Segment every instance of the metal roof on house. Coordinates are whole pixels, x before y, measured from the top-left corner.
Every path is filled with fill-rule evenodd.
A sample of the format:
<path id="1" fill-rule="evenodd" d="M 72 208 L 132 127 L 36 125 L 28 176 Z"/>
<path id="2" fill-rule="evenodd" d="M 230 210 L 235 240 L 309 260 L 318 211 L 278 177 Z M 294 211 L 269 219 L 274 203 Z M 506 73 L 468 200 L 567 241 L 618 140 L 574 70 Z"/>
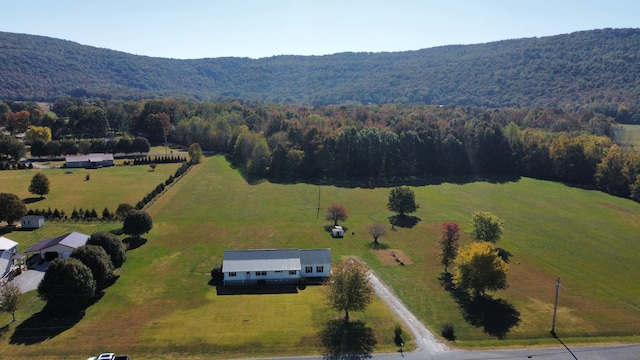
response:
<path id="1" fill-rule="evenodd" d="M 40 252 L 40 251 L 58 244 L 66 246 L 74 249 L 79 247 L 85 245 L 88 239 L 89 239 L 89 235 L 84 234 L 76 232 L 72 232 L 55 238 L 52 238 L 41 241 L 33 246 L 26 250 L 25 253 Z"/>
<path id="2" fill-rule="evenodd" d="M 18 245 L 18 243 L 3 236 L 0 236 L 0 250 L 8 250 Z"/>
<path id="3" fill-rule="evenodd" d="M 224 252 L 223 268 L 223 272 L 262 271 L 277 271 L 300 270 L 304 264 L 331 263 L 330 249 L 309 249 L 305 250 L 291 249 L 257 249 L 253 250 L 228 250 Z"/>
<path id="4" fill-rule="evenodd" d="M 99 153 L 91 153 L 87 155 L 68 156 L 64 158 L 66 162 L 99 162 L 111 160 L 112 162 L 114 159 L 113 154 Z"/>

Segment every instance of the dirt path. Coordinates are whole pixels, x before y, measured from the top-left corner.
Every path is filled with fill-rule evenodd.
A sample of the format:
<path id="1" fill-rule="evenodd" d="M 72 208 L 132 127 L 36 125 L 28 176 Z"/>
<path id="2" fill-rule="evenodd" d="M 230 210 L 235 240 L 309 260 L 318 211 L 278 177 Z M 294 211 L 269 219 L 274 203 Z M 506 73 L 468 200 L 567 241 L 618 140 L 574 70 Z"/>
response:
<path id="1" fill-rule="evenodd" d="M 391 309 L 401 318 L 403 319 L 413 335 L 417 347 L 416 351 L 424 351 L 430 353 L 435 353 L 450 350 L 446 345 L 438 341 L 432 333 L 418 320 L 414 314 L 410 312 L 402 302 L 383 284 L 375 274 L 369 271 L 369 279 L 374 288 L 377 295 L 386 302 Z"/>

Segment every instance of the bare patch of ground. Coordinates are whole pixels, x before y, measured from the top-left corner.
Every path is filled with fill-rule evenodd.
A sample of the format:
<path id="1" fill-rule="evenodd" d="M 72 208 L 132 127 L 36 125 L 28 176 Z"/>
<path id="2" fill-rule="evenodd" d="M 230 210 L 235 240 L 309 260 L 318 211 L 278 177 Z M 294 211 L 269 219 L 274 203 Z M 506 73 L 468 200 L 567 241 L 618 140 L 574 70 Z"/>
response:
<path id="1" fill-rule="evenodd" d="M 382 249 L 380 250 L 375 250 L 376 256 L 381 263 L 385 265 L 412 265 L 413 263 L 410 257 L 405 254 L 402 250 L 394 249 Z"/>

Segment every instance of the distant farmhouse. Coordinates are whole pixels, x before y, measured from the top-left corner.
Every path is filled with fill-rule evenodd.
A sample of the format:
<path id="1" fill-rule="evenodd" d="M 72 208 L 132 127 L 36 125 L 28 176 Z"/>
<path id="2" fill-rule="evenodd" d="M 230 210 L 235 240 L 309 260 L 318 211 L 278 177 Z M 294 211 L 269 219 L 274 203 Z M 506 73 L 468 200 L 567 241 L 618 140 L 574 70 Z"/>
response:
<path id="1" fill-rule="evenodd" d="M 255 250 L 225 250 L 222 269 L 225 285 L 250 285 L 273 284 L 296 284 L 302 279 L 320 282 L 330 274 L 332 261 L 330 249 L 259 249 Z"/>
<path id="2" fill-rule="evenodd" d="M 77 232 L 73 232 L 54 238 L 52 238 L 41 241 L 25 251 L 26 255 L 38 255 L 43 259 L 48 261 L 57 258 L 68 258 L 72 251 L 81 246 L 85 245 L 90 236 Z"/>
<path id="3" fill-rule="evenodd" d="M 45 219 L 44 216 L 38 215 L 28 215 L 26 216 L 25 216 L 20 219 L 21 227 L 23 229 L 36 229 L 41 227 L 44 226 Z"/>
<path id="4" fill-rule="evenodd" d="M 114 166 L 114 159 L 113 154 L 96 153 L 92 153 L 87 155 L 70 156 L 65 157 L 65 167 L 70 168 L 96 168 Z"/>

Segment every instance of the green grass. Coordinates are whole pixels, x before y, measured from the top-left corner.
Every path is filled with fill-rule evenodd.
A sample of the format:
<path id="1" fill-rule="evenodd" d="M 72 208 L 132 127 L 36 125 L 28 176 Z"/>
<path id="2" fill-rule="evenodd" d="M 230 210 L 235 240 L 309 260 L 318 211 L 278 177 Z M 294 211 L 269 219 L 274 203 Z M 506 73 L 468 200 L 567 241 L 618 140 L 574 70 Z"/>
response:
<path id="1" fill-rule="evenodd" d="M 620 127 L 624 130 L 623 131 L 622 139 L 620 139 L 625 145 L 630 146 L 636 148 L 640 148 L 640 125 L 622 124 L 616 125 Z"/>
<path id="2" fill-rule="evenodd" d="M 0 187 L 1 191 L 15 194 L 28 203 L 27 209 L 45 209 L 49 208 L 63 210 L 69 217 L 74 208 L 95 209 L 101 217 L 103 208 L 108 207 L 113 213 L 120 203 L 128 202 L 134 205 L 148 193 L 174 173 L 181 164 L 159 164 L 153 172 L 148 166 L 119 166 L 97 169 L 37 169 L 14 171 L 1 171 L 0 176 Z M 38 171 L 46 175 L 50 183 L 50 192 L 42 199 L 28 192 L 31 179 Z M 85 175 L 90 175 L 90 180 L 86 182 Z"/>
<path id="3" fill-rule="evenodd" d="M 250 186 L 222 157 L 216 156 L 197 166 L 148 209 L 155 222 L 146 244 L 128 253 L 128 260 L 120 271 L 121 278 L 84 315 L 78 323 L 50 340 L 26 347 L 8 344 L 13 326 L 4 334 L 0 357 L 54 354 L 70 358 L 108 350 L 133 355 L 137 358 L 207 358 L 311 354 L 319 352 L 316 336 L 319 324 L 338 315 L 323 304 L 321 287 L 308 287 L 296 294 L 216 296 L 216 289 L 209 285 L 211 267 L 221 264 L 224 249 L 331 247 L 334 261 L 353 255 L 364 260 L 436 334 L 447 320 L 454 324 L 458 338 L 454 345 L 470 347 L 557 345 L 549 336 L 557 276 L 562 278 L 556 329 L 566 344 L 619 341 L 638 341 L 640 317 L 639 256 L 640 204 L 599 193 L 531 179 L 499 183 L 479 181 L 462 184 L 448 183 L 414 187 L 420 208 L 414 215 L 421 220 L 412 228 L 395 228 L 380 240 L 391 248 L 401 250 L 410 257 L 412 265 L 386 265 L 369 246 L 370 240 L 364 228 L 370 223 L 384 221 L 391 215 L 385 208 L 390 188 L 351 188 L 327 186 L 320 187 L 320 213 L 317 219 L 318 186 L 303 184 L 282 185 L 265 182 Z M 505 220 L 505 234 L 497 245 L 511 252 L 508 289 L 493 295 L 507 301 L 519 312 L 520 324 L 499 341 L 464 321 L 460 308 L 438 282 L 442 269 L 437 257 L 440 224 L 454 220 L 465 230 L 474 210 L 490 211 Z M 397 320 L 377 301 L 366 312 L 353 314 L 375 329 L 380 351 L 394 351 L 393 328 Z M 345 205 L 350 218 L 342 224 L 347 228 L 345 239 L 333 239 L 325 230 L 324 210 L 333 202 Z M 33 303 L 21 315 L 22 320 L 42 306 L 28 294 Z M 53 228 L 69 223 L 47 223 Z M 463 245 L 471 239 L 463 233 Z"/>

